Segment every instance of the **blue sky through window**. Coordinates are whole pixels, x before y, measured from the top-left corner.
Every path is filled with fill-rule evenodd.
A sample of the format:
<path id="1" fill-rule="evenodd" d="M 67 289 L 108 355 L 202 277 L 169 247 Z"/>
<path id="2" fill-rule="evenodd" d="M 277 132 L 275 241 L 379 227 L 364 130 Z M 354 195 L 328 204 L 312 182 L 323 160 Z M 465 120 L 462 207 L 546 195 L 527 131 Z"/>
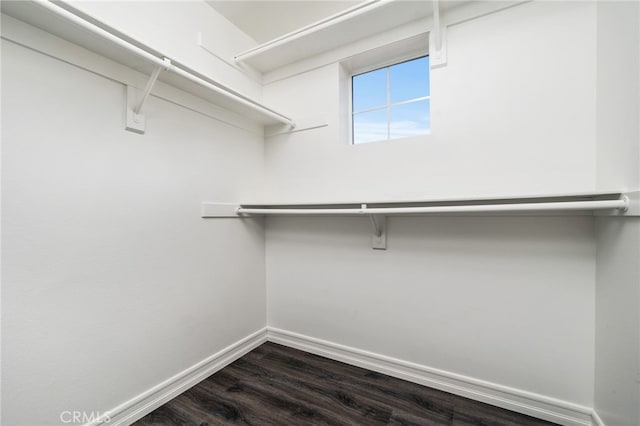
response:
<path id="1" fill-rule="evenodd" d="M 360 111 L 372 108 L 384 106 L 387 102 L 387 73 L 385 68 L 358 75 L 353 80 L 353 111 Z"/>
<path id="2" fill-rule="evenodd" d="M 427 134 L 430 128 L 430 100 L 422 100 L 420 101 L 397 105 L 391 107 L 390 132 L 389 139 L 408 137 L 424 134 Z"/>
<path id="3" fill-rule="evenodd" d="M 430 127 L 429 57 L 427 56 L 354 76 L 352 80 L 353 130 L 353 144 L 414 136 L 430 133 Z"/>
<path id="4" fill-rule="evenodd" d="M 387 111 L 386 108 L 357 114 L 353 118 L 354 143 L 358 143 L 378 141 L 387 139 L 388 132 L 387 119 Z"/>
<path id="5" fill-rule="evenodd" d="M 429 95 L 429 64 L 428 57 L 424 57 L 415 60 L 409 61 L 389 67 L 390 79 L 390 85 L 391 103 L 399 102 L 420 97 L 424 97 Z"/>

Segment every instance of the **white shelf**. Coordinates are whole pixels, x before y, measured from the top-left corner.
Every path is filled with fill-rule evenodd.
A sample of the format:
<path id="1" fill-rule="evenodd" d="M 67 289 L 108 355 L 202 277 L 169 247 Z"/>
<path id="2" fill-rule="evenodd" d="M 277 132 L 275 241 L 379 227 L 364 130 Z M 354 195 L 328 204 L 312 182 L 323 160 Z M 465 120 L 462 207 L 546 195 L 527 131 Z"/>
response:
<path id="1" fill-rule="evenodd" d="M 603 191 L 580 193 L 534 195 L 530 196 L 470 197 L 396 201 L 316 203 L 243 203 L 239 204 L 207 202 L 202 204 L 202 217 L 242 217 L 246 215 L 336 215 L 340 216 L 359 215 L 381 215 L 388 216 L 426 214 L 483 214 L 526 213 L 581 212 L 623 215 L 636 215 L 640 213 L 640 192 Z"/>
<path id="2" fill-rule="evenodd" d="M 74 10 L 67 10 L 68 6 L 40 0 L 33 1 L 10 1 L 1 3 L 2 13 L 24 22 L 135 70 L 150 75 L 163 62 L 165 55 L 146 46 L 141 43 Z M 158 80 L 180 89 L 259 123 L 267 125 L 280 123 L 291 124 L 292 119 L 236 92 L 229 88 L 181 64 L 172 61 L 168 69 L 160 73 Z"/>
<path id="3" fill-rule="evenodd" d="M 353 203 L 279 204 L 262 204 L 202 203 L 201 217 L 206 218 L 244 218 L 258 216 L 347 216 L 368 218 L 372 226 L 371 248 L 379 250 L 387 250 L 387 216 L 442 215 L 551 215 L 557 214 L 582 215 L 640 216 L 640 191 L 624 193 L 620 191 L 599 191 L 599 192 L 529 196 L 424 200 L 412 200 L 400 202 Z"/>
<path id="4" fill-rule="evenodd" d="M 474 203 L 511 202 L 548 201 L 577 201 L 599 199 L 613 198 L 622 195 L 626 191 L 614 190 L 589 191 L 561 193 L 554 192 L 529 194 L 500 194 L 488 196 L 467 196 L 463 195 L 457 196 L 424 198 L 404 199 L 378 199 L 363 201 L 369 205 L 397 205 L 420 204 L 441 204 Z M 358 205 L 364 202 L 360 200 L 350 199 L 344 199 L 318 203 L 303 201 L 290 202 L 287 200 L 257 200 L 251 203 L 240 203 L 244 206 L 303 206 L 326 205 Z"/>
<path id="5" fill-rule="evenodd" d="M 431 16 L 433 7 L 432 1 L 406 1 L 372 0 L 280 37 L 241 53 L 236 56 L 236 61 L 245 63 L 262 72 L 267 72 L 298 61 L 383 32 L 416 20 Z"/>

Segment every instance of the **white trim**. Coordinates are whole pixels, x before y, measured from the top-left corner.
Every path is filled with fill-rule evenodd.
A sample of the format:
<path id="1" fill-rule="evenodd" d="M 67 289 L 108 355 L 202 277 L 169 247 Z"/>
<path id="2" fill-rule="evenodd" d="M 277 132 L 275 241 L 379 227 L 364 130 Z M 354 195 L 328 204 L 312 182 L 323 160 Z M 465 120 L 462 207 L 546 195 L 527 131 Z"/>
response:
<path id="1" fill-rule="evenodd" d="M 593 426 L 592 418 L 597 418 L 592 408 L 518 389 L 430 367 L 409 362 L 323 340 L 292 332 L 267 326 L 268 331 L 267 340 L 273 342 L 388 375 L 510 410 L 567 426 Z"/>
<path id="2" fill-rule="evenodd" d="M 606 426 L 596 412 L 591 408 L 561 400 L 434 368 L 405 361 L 273 327 L 265 327 L 178 373 L 159 384 L 108 411 L 100 418 L 83 426 L 119 426 L 133 423 L 259 346 L 268 341 L 357 366 L 482 402 L 567 426 Z"/>
<path id="3" fill-rule="evenodd" d="M 83 426 L 110 425 L 108 426 L 129 425 L 195 385 L 203 380 L 267 341 L 267 329 L 263 328 L 251 334 L 216 353 L 176 374 L 166 380 L 105 413 L 102 417 Z"/>
<path id="4" fill-rule="evenodd" d="M 607 426 L 597 413 L 595 409 L 592 412 L 591 416 L 592 418 L 592 422 L 593 426 Z"/>
<path id="5" fill-rule="evenodd" d="M 349 56 L 340 60 L 341 64 L 348 69 L 351 76 L 362 74 L 394 65 L 422 57 L 429 56 L 429 32 L 426 31 L 421 33 L 399 40 L 384 44 Z"/>

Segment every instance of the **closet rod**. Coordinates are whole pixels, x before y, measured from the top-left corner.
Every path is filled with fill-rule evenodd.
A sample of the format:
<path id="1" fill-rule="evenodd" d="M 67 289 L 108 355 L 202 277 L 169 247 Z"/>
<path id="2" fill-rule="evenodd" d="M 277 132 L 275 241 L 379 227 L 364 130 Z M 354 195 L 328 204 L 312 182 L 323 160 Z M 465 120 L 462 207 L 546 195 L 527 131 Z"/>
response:
<path id="1" fill-rule="evenodd" d="M 394 0 L 368 0 L 363 3 L 358 4 L 355 6 L 311 24 L 288 33 L 241 53 L 234 57 L 235 63 L 245 61 L 264 52 L 296 40 L 315 32 L 329 28 L 337 23 L 354 18 L 386 4 Z"/>
<path id="2" fill-rule="evenodd" d="M 627 210 L 629 202 L 626 196 L 615 200 L 600 200 L 557 202 L 522 203 L 504 204 L 462 205 L 411 207 L 390 207 L 368 208 L 365 203 L 359 208 L 255 208 L 239 207 L 236 212 L 240 215 L 362 215 L 391 215 L 414 214 L 445 213 L 479 213 L 502 212 L 567 211 L 596 210 Z"/>
<path id="3" fill-rule="evenodd" d="M 55 14 L 109 41 L 146 60 L 167 70 L 175 73 L 197 84 L 207 88 L 228 98 L 238 103 L 248 107 L 277 121 L 294 127 L 295 125 L 292 119 L 276 112 L 249 99 L 237 95 L 229 91 L 217 86 L 170 63 L 140 48 L 89 22 L 48 0 L 34 0 L 35 3 L 45 8 Z"/>

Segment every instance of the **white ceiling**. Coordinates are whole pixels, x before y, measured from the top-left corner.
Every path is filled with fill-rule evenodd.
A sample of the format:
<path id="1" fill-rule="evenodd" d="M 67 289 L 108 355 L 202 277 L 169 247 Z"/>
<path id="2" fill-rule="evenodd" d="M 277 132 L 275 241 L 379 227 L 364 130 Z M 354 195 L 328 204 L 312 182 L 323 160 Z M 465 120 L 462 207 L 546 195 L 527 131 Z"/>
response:
<path id="1" fill-rule="evenodd" d="M 361 1 L 327 0 L 300 0 L 278 1 L 267 0 L 257 1 L 233 0 L 207 0 L 208 4 L 224 16 L 232 23 L 259 43 L 263 43 L 342 11 L 363 2 Z"/>

